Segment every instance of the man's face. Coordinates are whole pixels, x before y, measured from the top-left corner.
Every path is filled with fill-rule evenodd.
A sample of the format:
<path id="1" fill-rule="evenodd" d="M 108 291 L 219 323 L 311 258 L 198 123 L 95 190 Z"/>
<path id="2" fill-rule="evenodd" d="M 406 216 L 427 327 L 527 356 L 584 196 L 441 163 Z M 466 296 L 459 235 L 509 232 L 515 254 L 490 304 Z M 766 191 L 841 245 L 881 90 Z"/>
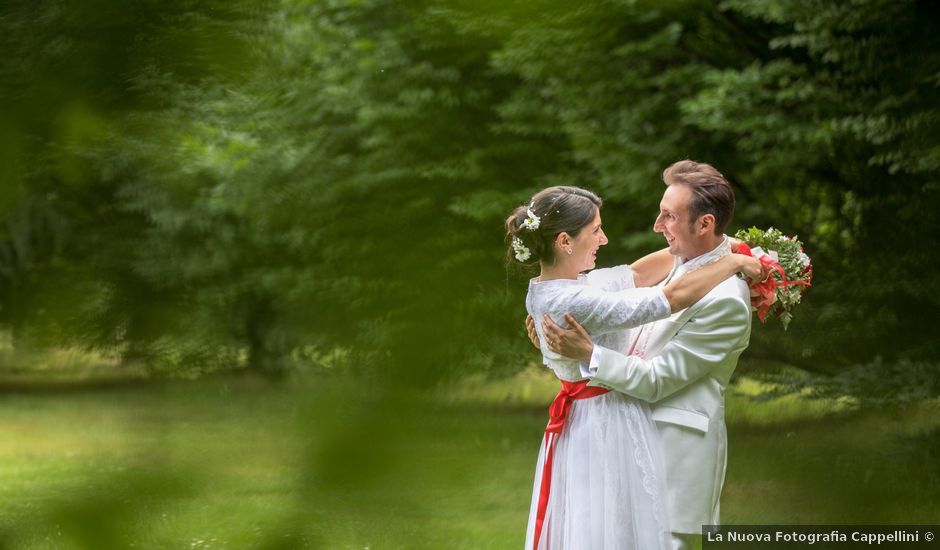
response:
<path id="1" fill-rule="evenodd" d="M 663 234 L 666 240 L 670 253 L 681 258 L 688 259 L 698 256 L 701 247 L 698 236 L 693 233 L 689 210 L 689 206 L 692 198 L 692 190 L 688 186 L 675 184 L 667 186 L 660 204 L 660 212 L 653 226 L 654 231 Z"/>

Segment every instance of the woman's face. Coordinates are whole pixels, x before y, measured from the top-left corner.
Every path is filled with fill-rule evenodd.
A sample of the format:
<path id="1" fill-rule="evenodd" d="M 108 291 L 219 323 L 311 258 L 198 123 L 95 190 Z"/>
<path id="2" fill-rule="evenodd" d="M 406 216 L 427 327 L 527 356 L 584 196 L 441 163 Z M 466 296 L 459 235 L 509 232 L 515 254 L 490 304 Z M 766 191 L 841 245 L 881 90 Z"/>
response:
<path id="1" fill-rule="evenodd" d="M 602 246 L 607 244 L 608 240 L 601 226 L 601 220 L 599 209 L 595 209 L 595 217 L 591 222 L 581 229 L 576 237 L 570 238 L 570 242 L 568 247 L 572 252 L 569 256 L 566 250 L 562 250 L 562 254 L 567 257 L 577 267 L 578 273 L 595 268 L 597 250 Z"/>

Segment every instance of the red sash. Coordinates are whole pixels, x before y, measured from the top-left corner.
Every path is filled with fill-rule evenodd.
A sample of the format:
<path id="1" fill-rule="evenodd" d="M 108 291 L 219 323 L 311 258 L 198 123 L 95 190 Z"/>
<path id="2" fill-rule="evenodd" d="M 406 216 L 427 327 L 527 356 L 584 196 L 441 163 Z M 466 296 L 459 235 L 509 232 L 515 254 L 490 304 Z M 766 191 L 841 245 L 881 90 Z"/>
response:
<path id="1" fill-rule="evenodd" d="M 549 409 L 549 421 L 545 431 L 544 443 L 547 447 L 542 472 L 534 535 L 534 548 L 538 547 L 550 492 L 553 453 L 557 440 L 563 429 L 573 401 L 577 399 L 584 399 L 598 396 L 608 392 L 607 389 L 587 385 L 589 380 L 570 382 L 561 380 L 561 389 L 554 399 Z"/>

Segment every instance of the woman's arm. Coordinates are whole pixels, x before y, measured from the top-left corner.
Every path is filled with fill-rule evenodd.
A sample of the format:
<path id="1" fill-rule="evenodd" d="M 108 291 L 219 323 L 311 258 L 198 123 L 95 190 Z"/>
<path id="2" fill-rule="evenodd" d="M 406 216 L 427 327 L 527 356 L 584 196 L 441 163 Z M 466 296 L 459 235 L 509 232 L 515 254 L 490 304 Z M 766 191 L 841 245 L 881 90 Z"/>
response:
<path id="1" fill-rule="evenodd" d="M 647 287 L 656 285 L 666 277 L 673 267 L 675 263 L 675 257 L 669 253 L 668 248 L 665 248 L 656 252 L 647 255 L 633 262 L 630 267 L 634 274 L 634 283 L 636 287 Z"/>
<path id="2" fill-rule="evenodd" d="M 755 258 L 741 254 L 729 254 L 718 261 L 687 274 L 667 284 L 663 290 L 673 312 L 687 308 L 702 298 L 716 286 L 729 277 L 738 272 L 742 272 L 749 278 L 756 279 L 760 277 L 762 270 L 760 261 Z"/>
<path id="3" fill-rule="evenodd" d="M 739 254 L 732 254 L 712 264 L 686 275 L 662 288 L 629 288 L 616 291 L 609 291 L 587 285 L 572 285 L 554 299 L 549 313 L 559 322 L 567 311 L 593 336 L 633 327 L 669 317 L 673 312 L 686 308 L 700 299 L 723 280 L 742 270 L 748 275 L 759 276 L 761 269 L 759 260 Z"/>

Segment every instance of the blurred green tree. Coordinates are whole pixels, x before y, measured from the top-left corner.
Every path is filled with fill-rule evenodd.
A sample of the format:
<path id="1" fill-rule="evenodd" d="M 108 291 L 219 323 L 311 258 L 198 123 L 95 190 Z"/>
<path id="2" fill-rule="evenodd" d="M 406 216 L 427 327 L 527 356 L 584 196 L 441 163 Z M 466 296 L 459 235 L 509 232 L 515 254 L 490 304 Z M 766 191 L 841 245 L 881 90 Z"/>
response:
<path id="1" fill-rule="evenodd" d="M 722 8 L 767 25 L 772 33 L 763 52 L 744 68 L 715 67 L 702 75 L 703 89 L 682 101 L 683 120 L 726 146 L 730 155 L 729 169 L 751 203 L 744 217 L 749 222 L 771 224 L 801 234 L 816 259 L 817 282 L 804 311 L 809 319 L 785 339 L 779 331 L 760 331 L 762 349 L 818 369 L 832 370 L 849 363 L 868 363 L 874 356 L 936 361 L 940 347 L 936 338 L 939 279 L 937 257 L 929 251 L 940 236 L 937 211 L 940 158 L 936 128 L 940 120 L 936 102 L 940 71 L 940 41 L 937 34 L 937 6 L 929 2 L 868 0 L 844 4 L 812 0 L 766 2 L 733 0 L 722 3 Z"/>
<path id="2" fill-rule="evenodd" d="M 936 127 L 937 43 L 935 8 L 928 3 L 867 0 L 840 7 L 821 1 L 699 1 L 496 2 L 284 1 L 258 9 L 246 6 L 199 10 L 171 4 L 126 17 L 119 33 L 101 19 L 70 19 L 52 2 L 45 16 L 72 36 L 92 32 L 97 39 L 79 43 L 85 65 L 60 73 L 56 48 L 39 48 L 30 8 L 14 4 L 3 20 L 13 55 L 4 61 L 5 116 L 15 121 L 1 137 L 11 171 L 2 202 L 7 223 L 2 236 L 4 319 L 25 331 L 119 349 L 160 369 L 189 374 L 238 365 L 275 372 L 299 361 L 329 363 L 328 357 L 377 366 L 393 380 L 430 382 L 465 369 L 506 369 L 533 355 L 521 335 L 523 281 L 504 272 L 501 223 L 505 214 L 541 186 L 563 183 L 590 187 L 606 197 L 605 224 L 615 238 L 602 263 L 621 263 L 661 245 L 650 229 L 662 188 L 659 172 L 680 157 L 709 161 L 725 173 L 740 191 L 737 225 L 773 225 L 802 236 L 816 265 L 817 283 L 787 334 L 772 327 L 755 331 L 751 357 L 766 356 L 822 371 L 883 356 L 936 360 L 936 262 L 926 245 L 937 237 Z M 328 353 L 335 348 L 357 351 L 352 357 Z"/>
<path id="3" fill-rule="evenodd" d="M 142 282 L 129 259 L 139 243 L 138 237 L 146 231 L 146 220 L 122 207 L 121 188 L 124 182 L 97 164 L 93 152 L 107 142 L 122 119 L 129 114 L 166 107 L 169 97 L 150 104 L 155 95 L 134 84 L 155 68 L 174 75 L 176 82 L 196 82 L 211 74 L 237 72 L 243 57 L 237 32 L 248 11 L 238 3 L 208 2 L 195 6 L 187 2 L 133 4 L 106 2 L 7 2 L 0 9 L 0 33 L 5 55 L 0 62 L 0 143 L 5 167 L 0 188 L 0 212 L 5 222 L 0 230 L 0 282 L 3 320 L 13 326 L 20 342 L 31 340 L 40 344 L 76 343 L 94 347 L 125 347 L 126 334 L 137 329 L 128 325 L 127 318 L 163 299 Z"/>

